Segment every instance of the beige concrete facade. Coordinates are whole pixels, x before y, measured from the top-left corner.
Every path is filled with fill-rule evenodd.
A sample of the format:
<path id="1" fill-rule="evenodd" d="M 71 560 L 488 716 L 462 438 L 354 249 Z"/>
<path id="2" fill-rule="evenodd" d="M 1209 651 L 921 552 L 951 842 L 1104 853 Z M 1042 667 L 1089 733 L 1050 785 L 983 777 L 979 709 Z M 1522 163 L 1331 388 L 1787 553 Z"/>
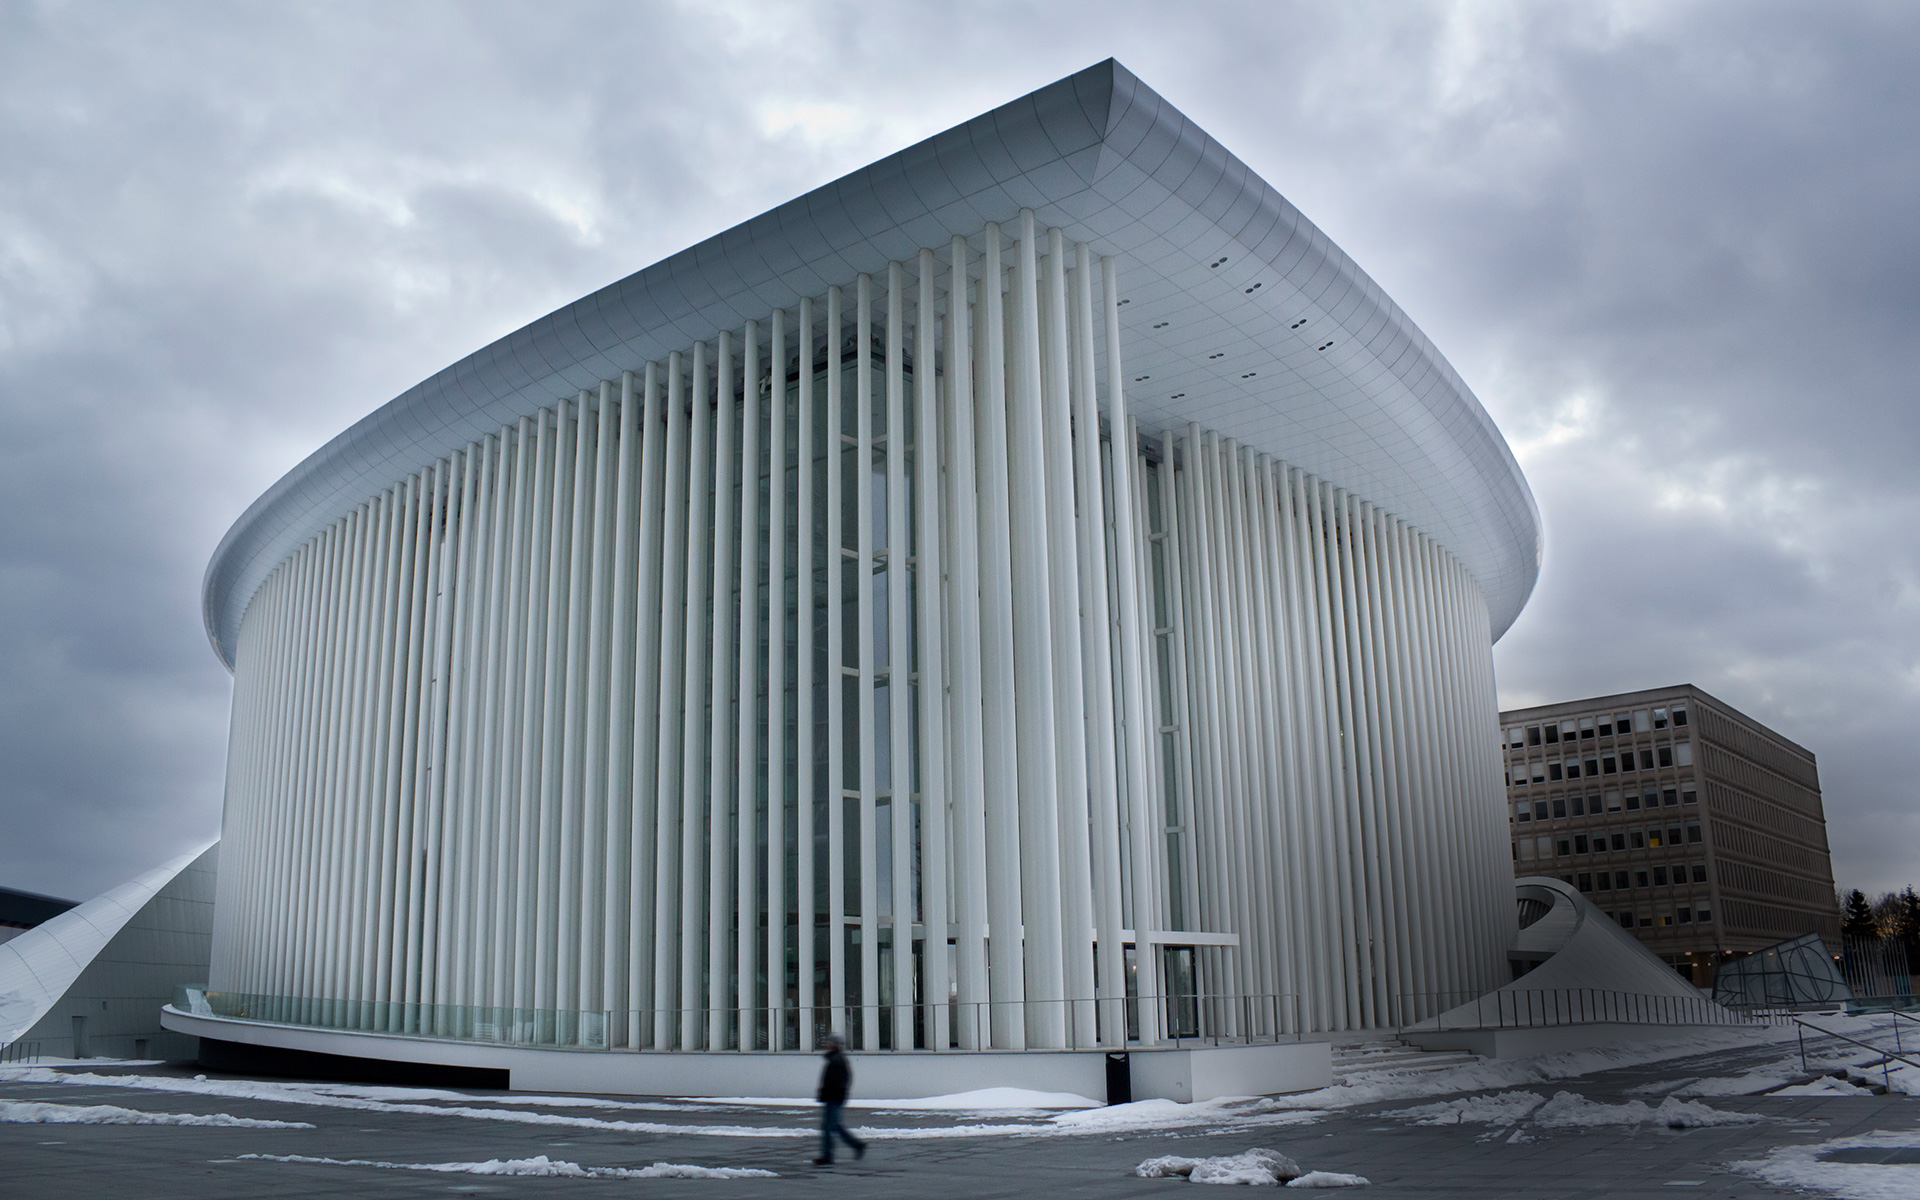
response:
<path id="1" fill-rule="evenodd" d="M 1690 684 L 1508 710 L 1500 714 L 1515 875 L 1552 875 L 1574 886 L 1693 982 L 1706 987 L 1717 963 L 1811 931 L 1838 947 L 1839 928 L 1816 760 L 1812 753 Z"/>

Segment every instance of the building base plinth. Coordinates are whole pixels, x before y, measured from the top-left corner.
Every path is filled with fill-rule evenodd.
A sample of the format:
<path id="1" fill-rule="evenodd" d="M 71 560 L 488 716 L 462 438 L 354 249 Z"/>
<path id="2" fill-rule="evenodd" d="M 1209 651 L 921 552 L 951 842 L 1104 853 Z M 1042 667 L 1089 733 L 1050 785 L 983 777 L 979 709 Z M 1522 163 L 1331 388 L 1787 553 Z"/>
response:
<path id="1" fill-rule="evenodd" d="M 752 1052 L 692 1053 L 612 1051 L 497 1045 L 376 1033 L 321 1029 L 189 1014 L 168 1006 L 161 1015 L 164 1027 L 223 1044 L 331 1056 L 335 1075 L 344 1061 L 364 1060 L 372 1071 L 403 1063 L 469 1071 L 505 1072 L 510 1090 L 656 1096 L 751 1097 L 812 1101 L 819 1074 L 819 1059 L 809 1054 Z M 1000 1087 L 1075 1093 L 1098 1101 L 1108 1096 L 1107 1051 L 891 1052 L 855 1055 L 858 1095 L 868 1099 L 911 1099 Z M 1130 1050 L 1131 1099 L 1168 1099 L 1182 1102 L 1311 1090 L 1332 1083 L 1330 1047 L 1325 1041 L 1264 1045 Z"/>

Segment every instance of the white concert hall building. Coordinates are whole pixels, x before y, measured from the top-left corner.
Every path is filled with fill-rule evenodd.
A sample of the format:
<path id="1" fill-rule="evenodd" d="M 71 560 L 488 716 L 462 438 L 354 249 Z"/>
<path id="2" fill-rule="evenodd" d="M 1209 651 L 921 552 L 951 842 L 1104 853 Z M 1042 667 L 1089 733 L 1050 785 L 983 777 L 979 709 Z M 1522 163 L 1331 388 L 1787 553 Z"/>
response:
<path id="1" fill-rule="evenodd" d="M 169 1027 L 233 1044 L 508 1069 L 518 1087 L 563 1052 L 572 1087 L 674 1091 L 685 1070 L 799 1074 L 829 1028 L 875 1058 L 994 1061 L 997 1082 L 1040 1079 L 1017 1064 L 1194 1046 L 1285 1047 L 1299 1035 L 1405 1024 L 1506 983 L 1515 915 L 1490 648 L 1526 602 L 1539 568 L 1539 518 L 1526 481 L 1492 420 L 1439 352 L 1372 280 L 1268 184 L 1125 69 L 1109 60 L 931 138 L 588 295 L 444 369 L 336 436 L 258 499 L 225 537 L 205 576 L 205 622 L 236 682 L 209 986 L 167 1012 Z"/>

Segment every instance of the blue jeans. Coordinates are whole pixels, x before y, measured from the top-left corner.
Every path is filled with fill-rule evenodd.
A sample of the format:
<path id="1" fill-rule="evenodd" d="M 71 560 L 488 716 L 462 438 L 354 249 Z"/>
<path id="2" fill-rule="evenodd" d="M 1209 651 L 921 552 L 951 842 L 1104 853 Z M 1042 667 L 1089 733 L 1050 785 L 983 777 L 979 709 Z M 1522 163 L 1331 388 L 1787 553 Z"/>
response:
<path id="1" fill-rule="evenodd" d="M 837 1133 L 847 1146 L 857 1151 L 864 1150 L 865 1143 L 857 1139 L 846 1130 L 841 1120 L 841 1113 L 845 1102 L 830 1102 L 823 1104 L 822 1135 L 822 1146 L 821 1157 L 829 1161 L 834 1157 L 834 1135 Z"/>

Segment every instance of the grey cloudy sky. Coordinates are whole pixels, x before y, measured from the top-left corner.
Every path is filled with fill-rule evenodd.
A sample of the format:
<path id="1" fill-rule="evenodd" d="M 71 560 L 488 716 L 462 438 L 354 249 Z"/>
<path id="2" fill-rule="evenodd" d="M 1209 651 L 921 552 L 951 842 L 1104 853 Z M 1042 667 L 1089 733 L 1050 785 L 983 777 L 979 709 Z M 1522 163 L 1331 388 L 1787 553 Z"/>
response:
<path id="1" fill-rule="evenodd" d="M 1516 447 L 1546 520 L 1546 567 L 1529 608 L 1495 651 L 1508 705 L 1691 680 L 1819 754 L 1838 881 L 1876 890 L 1920 879 L 1920 820 L 1912 763 L 1920 710 L 1920 496 L 1913 463 L 1920 434 L 1920 6 L 1904 3 L 1135 3 L 93 4 L 0 0 L 0 805 L 0 884 L 83 898 L 216 834 L 231 680 L 208 647 L 198 614 L 201 571 L 227 525 L 274 479 L 354 419 L 448 363 L 572 299 L 819 184 L 1104 57 L 1117 57 L 1266 177 L 1382 283 L 1461 371 Z"/>

